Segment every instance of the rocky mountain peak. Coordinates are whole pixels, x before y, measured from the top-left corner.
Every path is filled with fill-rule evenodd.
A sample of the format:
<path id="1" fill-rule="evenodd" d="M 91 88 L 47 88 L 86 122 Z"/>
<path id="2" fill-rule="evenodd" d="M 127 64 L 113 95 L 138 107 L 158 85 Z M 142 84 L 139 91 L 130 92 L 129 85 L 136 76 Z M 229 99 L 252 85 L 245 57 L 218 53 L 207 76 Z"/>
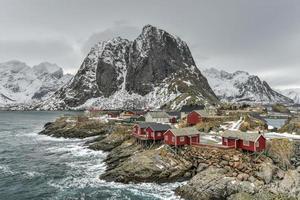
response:
<path id="1" fill-rule="evenodd" d="M 178 38 L 173 36 L 165 31 L 150 25 L 146 25 L 139 36 L 133 41 L 129 41 L 120 37 L 98 43 L 90 51 L 73 80 L 69 85 L 56 92 L 56 99 L 50 100 L 51 109 L 56 109 L 61 106 L 71 108 L 78 108 L 78 106 L 86 106 L 92 104 L 107 108 L 123 108 L 129 104 L 133 107 L 137 108 L 171 106 L 175 108 L 179 106 L 179 102 L 183 104 L 188 103 L 214 103 L 218 102 L 217 98 L 209 86 L 206 79 L 196 66 L 189 49 L 185 42 Z"/>
<path id="2" fill-rule="evenodd" d="M 0 71 L 6 71 L 8 70 L 12 72 L 13 73 L 17 73 L 23 70 L 28 70 L 30 67 L 25 63 L 18 60 L 10 60 L 12 61 L 8 61 L 4 63 L 0 63 Z"/>
<path id="3" fill-rule="evenodd" d="M 26 63 L 19 61 L 13 60 L 15 61 L 4 62 L 6 63 L 0 63 L 0 105 L 23 104 L 29 104 L 46 98 L 53 94 L 56 90 L 69 81 L 73 77 L 69 75 L 65 76 L 61 67 L 47 62 L 42 63 L 33 67 L 28 66 Z"/>
<path id="4" fill-rule="evenodd" d="M 226 72 L 215 69 L 204 69 L 204 74 L 207 78 L 210 85 L 213 89 L 216 94 L 222 101 L 252 103 L 266 103 L 264 104 L 273 103 L 292 103 L 293 101 L 287 97 L 275 91 L 269 86 L 267 82 L 263 81 L 256 75 L 251 75 L 247 72 L 242 71 L 238 71 L 231 73 Z"/>
<path id="5" fill-rule="evenodd" d="M 61 78 L 63 75 L 63 69 L 56 64 L 51 63 L 47 62 L 43 62 L 41 63 L 32 67 L 33 70 L 37 76 L 51 75 L 57 78 Z"/>

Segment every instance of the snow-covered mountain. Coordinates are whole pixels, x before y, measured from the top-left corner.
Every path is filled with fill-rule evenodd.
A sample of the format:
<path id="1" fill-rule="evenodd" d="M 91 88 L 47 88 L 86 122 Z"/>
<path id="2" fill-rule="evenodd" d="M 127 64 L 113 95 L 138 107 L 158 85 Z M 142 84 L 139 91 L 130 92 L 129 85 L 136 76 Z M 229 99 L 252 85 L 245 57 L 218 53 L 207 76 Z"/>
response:
<path id="1" fill-rule="evenodd" d="M 31 67 L 22 62 L 14 60 L 15 61 L 4 62 L 6 63 L 0 63 L 0 106 L 16 105 L 21 104 L 29 104 L 43 100 L 47 98 L 63 85 L 67 83 L 73 77 L 69 74 L 64 75 L 62 69 L 55 64 L 45 62 L 35 66 Z"/>
<path id="2" fill-rule="evenodd" d="M 293 103 L 293 100 L 275 91 L 269 86 L 267 82 L 261 81 L 259 77 L 248 73 L 243 71 L 237 71 L 233 73 L 229 73 L 225 71 L 212 68 L 203 70 L 203 74 L 207 78 L 210 85 L 215 93 L 221 101 L 230 102 L 260 103 L 266 104 L 271 103 Z"/>
<path id="3" fill-rule="evenodd" d="M 38 109 L 54 110 L 59 109 L 75 109 L 96 106 L 103 108 L 158 108 L 165 107 L 175 109 L 180 107 L 185 104 L 196 103 L 213 104 L 219 101 L 208 84 L 207 80 L 196 66 L 189 49 L 186 43 L 179 38 L 173 36 L 165 31 L 150 25 L 148 25 L 143 28 L 142 32 L 133 42 L 119 37 L 111 40 L 101 42 L 95 45 L 88 54 L 74 78 L 71 82 L 59 90 L 49 99 L 38 107 Z"/>
<path id="4" fill-rule="evenodd" d="M 300 88 L 293 88 L 291 89 L 279 90 L 279 92 L 288 97 L 292 99 L 293 101 L 294 99 L 294 103 L 299 104 L 300 104 Z"/>

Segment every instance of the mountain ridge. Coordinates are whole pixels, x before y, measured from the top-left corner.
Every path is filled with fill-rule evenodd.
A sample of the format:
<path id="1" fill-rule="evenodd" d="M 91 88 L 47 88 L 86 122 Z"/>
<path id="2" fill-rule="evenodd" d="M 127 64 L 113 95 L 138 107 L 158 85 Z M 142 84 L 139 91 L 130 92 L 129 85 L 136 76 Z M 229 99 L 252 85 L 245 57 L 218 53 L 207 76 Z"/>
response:
<path id="1" fill-rule="evenodd" d="M 262 81 L 258 76 L 249 74 L 248 72 L 242 71 L 238 71 L 231 73 L 213 68 L 203 69 L 203 73 L 207 78 L 209 83 L 220 100 L 225 102 L 258 103 L 266 104 L 273 103 L 281 103 L 292 104 L 293 100 L 287 97 L 272 89 L 266 81 Z"/>
<path id="2" fill-rule="evenodd" d="M 12 60 L 0 64 L 0 106 L 8 106 L 20 104 L 31 104 L 43 100 L 47 98 L 51 95 L 64 84 L 69 81 L 73 76 L 69 74 L 63 74 L 62 68 L 54 64 L 48 62 L 44 62 L 39 64 L 32 67 L 28 66 L 26 63 L 16 60 Z"/>

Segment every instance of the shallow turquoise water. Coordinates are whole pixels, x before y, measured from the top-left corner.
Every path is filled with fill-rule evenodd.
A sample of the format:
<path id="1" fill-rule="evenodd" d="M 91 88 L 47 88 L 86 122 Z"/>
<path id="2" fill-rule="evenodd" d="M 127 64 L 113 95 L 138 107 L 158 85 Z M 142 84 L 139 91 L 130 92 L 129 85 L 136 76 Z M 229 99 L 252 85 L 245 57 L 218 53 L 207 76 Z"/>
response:
<path id="1" fill-rule="evenodd" d="M 87 140 L 54 138 L 47 136 L 37 134 L 46 122 L 52 121 L 58 116 L 64 114 L 63 112 L 0 112 L 0 199 L 8 200 L 45 199 L 82 199 L 131 199 L 135 200 L 140 199 L 177 199 L 173 191 L 179 184 L 166 184 L 162 185 L 154 184 L 129 184 L 109 183 L 99 179 L 99 175 L 105 170 L 105 164 L 102 162 L 106 154 L 100 151 L 94 151 L 87 149 L 83 143 Z"/>

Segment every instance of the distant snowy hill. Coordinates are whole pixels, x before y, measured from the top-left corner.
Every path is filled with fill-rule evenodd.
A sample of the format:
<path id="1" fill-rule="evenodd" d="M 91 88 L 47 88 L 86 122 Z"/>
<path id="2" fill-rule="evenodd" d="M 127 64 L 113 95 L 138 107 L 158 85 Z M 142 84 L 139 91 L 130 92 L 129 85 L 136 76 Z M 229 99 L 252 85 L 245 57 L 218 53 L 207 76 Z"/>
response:
<path id="1" fill-rule="evenodd" d="M 203 74 L 207 78 L 209 83 L 213 90 L 220 100 L 227 102 L 234 102 L 257 103 L 262 103 L 266 104 L 271 103 L 293 103 L 293 100 L 275 91 L 269 86 L 267 82 L 261 81 L 259 77 L 254 75 L 250 75 L 249 73 L 242 71 L 238 71 L 233 73 L 229 73 L 225 71 L 219 70 L 212 68 L 203 70 Z"/>
<path id="2" fill-rule="evenodd" d="M 291 89 L 279 90 L 279 92 L 288 97 L 294 100 L 295 103 L 300 104 L 300 88 L 293 88 Z"/>
<path id="3" fill-rule="evenodd" d="M 74 78 L 71 82 L 59 90 L 49 99 L 36 109 L 54 110 L 61 109 L 75 109 L 86 108 L 92 106 L 97 106 L 103 108 L 166 108 L 177 109 L 186 104 L 196 103 L 213 104 L 219 102 L 204 76 L 196 66 L 190 51 L 186 43 L 179 38 L 153 26 L 147 25 L 143 29 L 141 34 L 133 41 L 118 37 L 111 40 L 101 42 L 95 45 L 88 54 Z"/>
<path id="4" fill-rule="evenodd" d="M 8 61 L 10 62 L 0 63 L 0 106 L 4 106 L 22 104 L 29 104 L 43 100 L 44 100 L 54 93 L 59 88 L 71 80 L 72 75 L 68 74 L 64 75 L 62 68 L 61 68 L 55 64 L 45 62 L 35 66 L 31 67 L 22 62 L 18 61 Z"/>

